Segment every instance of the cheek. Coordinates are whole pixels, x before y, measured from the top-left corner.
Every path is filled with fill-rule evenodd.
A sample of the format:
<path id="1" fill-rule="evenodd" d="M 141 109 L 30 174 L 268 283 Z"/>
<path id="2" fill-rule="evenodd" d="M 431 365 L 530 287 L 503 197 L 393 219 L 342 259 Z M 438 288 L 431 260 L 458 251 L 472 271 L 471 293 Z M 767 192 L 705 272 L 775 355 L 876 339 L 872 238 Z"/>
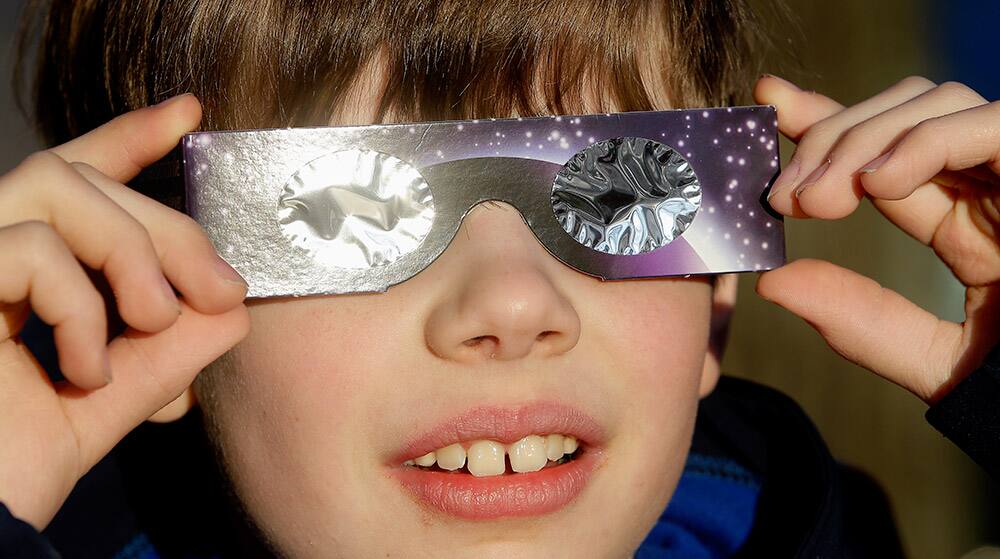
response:
<path id="1" fill-rule="evenodd" d="M 603 338 L 595 341 L 598 346 L 614 351 L 619 364 L 619 374 L 627 384 L 631 398 L 664 402 L 697 401 L 696 395 L 707 350 L 711 301 L 711 289 L 706 283 L 693 281 L 661 280 L 617 284 L 591 308 L 591 323 L 602 325 L 597 335 Z"/>
<path id="2" fill-rule="evenodd" d="M 648 507 L 643 511 L 635 510 L 638 519 L 644 516 L 649 524 L 655 521 L 670 497 L 682 472 L 689 448 L 698 404 L 698 392 L 707 349 L 711 300 L 711 289 L 702 282 L 672 281 L 649 281 L 630 285 L 602 300 L 604 317 L 601 335 L 608 337 L 598 342 L 614 351 L 614 382 L 617 394 L 628 406 L 622 415 L 622 428 L 617 451 L 611 450 L 623 460 L 622 470 L 629 473 L 620 477 L 622 494 L 645 495 L 641 503 Z"/>
<path id="3" fill-rule="evenodd" d="M 302 534 L 287 524 L 297 524 L 302 511 L 322 510 L 339 518 L 350 518 L 359 511 L 337 510 L 339 503 L 365 502 L 358 479 L 369 474 L 370 465 L 362 461 L 365 454 L 356 450 L 367 441 L 377 441 L 380 437 L 372 431 L 377 423 L 365 419 L 380 417 L 379 405 L 390 400 L 380 395 L 390 383 L 380 376 L 391 370 L 388 361 L 393 358 L 383 341 L 396 335 L 399 326 L 373 317 L 395 315 L 375 312 L 372 304 L 365 305 L 372 315 L 361 321 L 351 304 L 331 313 L 330 304 L 313 306 L 310 302 L 296 302 L 292 305 L 262 305 L 251 310 L 253 324 L 250 336 L 234 351 L 234 369 L 239 376 L 227 384 L 229 406 L 218 420 L 226 426 L 226 451 L 230 472 L 253 516 L 278 534 Z M 325 492 L 316 492 L 317 479 L 329 486 Z M 324 495 L 341 495 L 345 499 L 331 503 Z M 283 503 L 296 502 L 295 510 L 283 510 Z"/>
<path id="4" fill-rule="evenodd" d="M 330 419 L 351 415 L 357 395 L 364 392 L 367 383 L 373 380 L 370 375 L 351 375 L 350 370 L 370 370 L 370 363 L 376 356 L 367 346 L 380 325 L 352 320 L 350 313 L 320 313 L 307 304 L 301 308 L 261 307 L 251 309 L 252 325 L 251 334 L 239 348 L 237 370 L 241 371 L 246 401 L 258 403 L 276 416 L 268 425 L 281 428 L 278 418 L 298 425 L 319 413 Z"/>
<path id="5" fill-rule="evenodd" d="M 267 412 L 259 427 L 278 435 L 312 441 L 333 441 L 338 430 L 351 431 L 351 438 L 358 438 L 357 428 L 368 424 L 363 418 L 378 417 L 388 392 L 406 390 L 398 384 L 406 377 L 398 373 L 400 363 L 405 363 L 412 344 L 401 344 L 399 340 L 413 336 L 413 326 L 384 302 L 386 298 L 360 296 L 356 298 L 341 298 L 334 309 L 330 300 L 297 301 L 292 305 L 263 305 L 251 310 L 253 325 L 251 334 L 239 348 L 237 370 L 241 370 L 244 402 L 259 405 L 258 415 Z"/>

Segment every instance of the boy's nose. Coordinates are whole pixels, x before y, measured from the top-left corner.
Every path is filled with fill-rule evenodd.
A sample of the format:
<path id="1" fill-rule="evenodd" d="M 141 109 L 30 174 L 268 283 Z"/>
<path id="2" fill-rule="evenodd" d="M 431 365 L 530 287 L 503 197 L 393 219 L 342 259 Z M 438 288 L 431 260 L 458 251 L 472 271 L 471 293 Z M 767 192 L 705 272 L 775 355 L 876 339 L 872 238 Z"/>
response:
<path id="1" fill-rule="evenodd" d="M 475 209 L 466 219 L 461 230 L 438 263 L 449 268 L 444 276 L 451 285 L 445 288 L 428 317 L 426 325 L 426 341 L 432 352 L 440 358 L 468 363 L 490 360 L 512 360 L 527 357 L 548 357 L 564 353 L 576 346 L 580 333 L 580 319 L 571 302 L 559 289 L 558 275 L 578 273 L 552 264 L 552 257 L 540 245 L 514 209 L 506 208 Z"/>

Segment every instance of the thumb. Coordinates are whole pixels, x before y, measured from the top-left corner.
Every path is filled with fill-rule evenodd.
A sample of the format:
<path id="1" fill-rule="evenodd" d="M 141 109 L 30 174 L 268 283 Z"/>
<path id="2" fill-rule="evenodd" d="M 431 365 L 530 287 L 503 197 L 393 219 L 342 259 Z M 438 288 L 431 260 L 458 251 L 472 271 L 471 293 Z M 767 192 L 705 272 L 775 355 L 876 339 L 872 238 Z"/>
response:
<path id="1" fill-rule="evenodd" d="M 757 284 L 757 293 L 767 300 L 776 303 L 802 318 L 820 333 L 832 349 L 847 359 L 909 390 L 928 403 L 933 402 L 937 392 L 950 378 L 962 340 L 962 327 L 958 324 L 940 319 L 891 290 L 883 287 L 873 280 L 825 261 L 803 259 L 761 275 Z"/>
<path id="2" fill-rule="evenodd" d="M 157 105 L 133 111 L 120 116 L 86 134 L 50 150 L 69 162 L 82 162 L 91 166 L 120 183 L 126 183 L 137 175 L 144 168 L 164 157 L 177 145 L 183 135 L 196 129 L 201 119 L 201 104 L 192 94 L 184 94 L 167 100 Z"/>
<path id="3" fill-rule="evenodd" d="M 109 353 L 114 380 L 105 387 L 90 392 L 68 384 L 60 391 L 66 415 L 76 433 L 83 467 L 88 468 L 95 464 L 130 431 L 177 397 L 190 385 L 201 370 L 240 341 L 249 332 L 249 317 L 244 304 L 223 314 L 209 315 L 199 313 L 181 301 L 182 313 L 172 326 L 154 335 L 130 329 L 109 344 Z"/>

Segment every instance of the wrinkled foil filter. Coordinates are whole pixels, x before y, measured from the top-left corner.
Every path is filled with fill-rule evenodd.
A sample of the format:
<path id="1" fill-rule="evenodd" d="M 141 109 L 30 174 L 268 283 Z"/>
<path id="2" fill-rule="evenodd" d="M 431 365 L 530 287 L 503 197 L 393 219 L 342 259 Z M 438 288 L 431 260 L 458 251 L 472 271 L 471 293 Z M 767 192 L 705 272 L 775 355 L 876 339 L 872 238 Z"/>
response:
<path id="1" fill-rule="evenodd" d="M 749 107 L 365 126 L 191 133 L 183 141 L 188 212 L 200 223 L 221 255 L 249 282 L 249 297 L 291 296 L 382 291 L 419 273 L 447 248 L 470 208 L 493 199 L 515 206 L 544 248 L 554 257 L 580 272 L 608 280 L 767 270 L 784 264 L 783 221 L 767 207 L 763 196 L 778 172 L 777 131 L 773 107 Z"/>
<path id="2" fill-rule="evenodd" d="M 330 153 L 308 163 L 296 172 L 284 187 L 278 202 L 277 216 L 281 229 L 292 246 L 302 249 L 326 267 L 360 269 L 386 265 L 415 250 L 429 233 L 434 217 L 433 197 L 425 181 L 417 169 L 393 156 L 368 150 L 349 149 Z"/>
<path id="3" fill-rule="evenodd" d="M 701 187 L 691 165 L 674 149 L 654 141 L 635 137 L 611 139 L 595 143 L 574 155 L 558 173 L 553 186 L 552 203 L 555 214 L 563 229 L 583 245 L 610 254 L 633 255 L 652 251 L 669 243 L 684 232 L 692 222 L 701 204 Z"/>

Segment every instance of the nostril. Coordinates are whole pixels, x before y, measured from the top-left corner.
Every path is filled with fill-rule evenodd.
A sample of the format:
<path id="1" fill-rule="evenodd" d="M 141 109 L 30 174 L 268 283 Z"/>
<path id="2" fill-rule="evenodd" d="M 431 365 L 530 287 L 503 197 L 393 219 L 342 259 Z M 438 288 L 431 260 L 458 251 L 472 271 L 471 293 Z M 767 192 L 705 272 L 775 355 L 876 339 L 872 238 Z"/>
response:
<path id="1" fill-rule="evenodd" d="M 548 330 L 542 332 L 536 336 L 536 341 L 543 341 L 553 336 L 559 335 L 557 331 Z"/>
<path id="2" fill-rule="evenodd" d="M 499 343 L 499 338 L 492 335 L 483 335 L 467 339 L 462 344 L 468 347 L 487 349 L 493 350 Z"/>
<path id="3" fill-rule="evenodd" d="M 482 335 L 466 339 L 463 343 L 464 346 L 470 348 L 473 355 L 477 355 L 484 358 L 494 359 L 499 348 L 500 341 L 499 337 L 492 335 Z"/>

